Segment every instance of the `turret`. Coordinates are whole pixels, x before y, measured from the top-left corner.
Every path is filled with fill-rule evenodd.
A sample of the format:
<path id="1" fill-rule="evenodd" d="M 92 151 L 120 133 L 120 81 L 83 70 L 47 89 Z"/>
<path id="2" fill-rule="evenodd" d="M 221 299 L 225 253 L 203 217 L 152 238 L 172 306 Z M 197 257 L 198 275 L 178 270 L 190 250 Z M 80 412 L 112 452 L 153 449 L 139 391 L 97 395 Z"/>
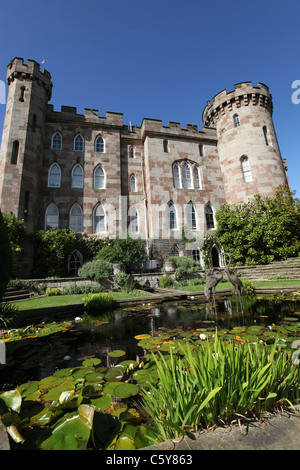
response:
<path id="1" fill-rule="evenodd" d="M 0 154 L 0 207 L 3 212 L 12 212 L 20 219 L 24 219 L 29 233 L 36 231 L 39 212 L 40 183 L 42 167 L 46 108 L 47 104 L 51 97 L 52 86 L 50 74 L 45 70 L 41 71 L 38 63 L 32 60 L 28 60 L 26 65 L 22 58 L 15 58 L 7 67 L 7 81 L 9 88 Z"/>
<path id="2" fill-rule="evenodd" d="M 273 106 L 272 97 L 267 86 L 261 83 L 254 87 L 250 81 L 234 85 L 234 90 L 228 93 L 224 90 L 214 97 L 212 103 L 208 102 L 203 112 L 203 122 L 205 127 L 213 127 L 217 130 L 219 158 L 223 177 L 226 202 L 231 203 L 246 201 L 252 196 L 259 193 L 263 196 L 272 196 L 279 184 L 288 184 L 285 165 L 282 159 L 272 119 Z"/>

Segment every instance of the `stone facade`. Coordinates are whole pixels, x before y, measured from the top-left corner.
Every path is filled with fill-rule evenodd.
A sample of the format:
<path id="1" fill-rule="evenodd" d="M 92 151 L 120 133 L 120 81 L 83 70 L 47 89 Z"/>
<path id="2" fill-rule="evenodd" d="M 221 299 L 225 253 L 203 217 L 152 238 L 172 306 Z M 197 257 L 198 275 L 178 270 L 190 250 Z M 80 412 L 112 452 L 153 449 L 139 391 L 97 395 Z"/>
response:
<path id="1" fill-rule="evenodd" d="M 102 118 L 97 110 L 85 109 L 83 114 L 78 114 L 76 108 L 64 106 L 57 112 L 49 102 L 52 90 L 51 75 L 34 61 L 15 58 L 7 67 L 7 79 L 9 89 L 0 156 L 0 206 L 2 211 L 11 211 L 19 218 L 24 218 L 30 233 L 48 226 L 70 227 L 88 236 L 112 237 L 124 234 L 128 228 L 132 234 L 146 238 L 150 256 L 164 258 L 172 253 L 189 254 L 198 257 L 201 251 L 201 238 L 216 227 L 214 215 L 223 202 L 234 203 L 246 200 L 255 194 L 272 195 L 279 184 L 288 184 L 285 164 L 281 156 L 272 120 L 272 98 L 267 87 L 260 83 L 255 87 L 249 82 L 236 85 L 231 93 L 223 91 L 214 97 L 212 103 L 208 102 L 203 112 L 204 129 L 188 124 L 183 129 L 179 123 L 170 121 L 165 127 L 160 120 L 143 119 L 141 126 L 124 125 L 122 114 L 109 112 Z M 185 239 L 198 240 L 195 246 L 183 242 L 182 229 L 185 233 Z"/>

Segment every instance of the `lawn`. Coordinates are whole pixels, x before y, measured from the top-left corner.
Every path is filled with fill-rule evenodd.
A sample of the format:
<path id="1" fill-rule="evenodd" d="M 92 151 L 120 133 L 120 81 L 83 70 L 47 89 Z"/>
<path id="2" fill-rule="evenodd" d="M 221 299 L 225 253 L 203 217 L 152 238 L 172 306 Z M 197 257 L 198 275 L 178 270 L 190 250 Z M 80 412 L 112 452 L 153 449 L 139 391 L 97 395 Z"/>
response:
<path id="1" fill-rule="evenodd" d="M 299 286 L 300 289 L 300 280 L 279 280 L 277 281 L 265 281 L 253 282 L 253 286 L 256 287 L 274 287 L 295 286 Z M 199 284 L 195 285 L 187 284 L 189 285 L 179 287 L 178 285 L 178 290 L 184 290 L 196 292 L 197 291 L 204 291 L 204 285 L 206 284 Z M 216 286 L 216 291 L 223 289 L 233 288 L 233 285 L 229 282 L 221 282 Z"/>

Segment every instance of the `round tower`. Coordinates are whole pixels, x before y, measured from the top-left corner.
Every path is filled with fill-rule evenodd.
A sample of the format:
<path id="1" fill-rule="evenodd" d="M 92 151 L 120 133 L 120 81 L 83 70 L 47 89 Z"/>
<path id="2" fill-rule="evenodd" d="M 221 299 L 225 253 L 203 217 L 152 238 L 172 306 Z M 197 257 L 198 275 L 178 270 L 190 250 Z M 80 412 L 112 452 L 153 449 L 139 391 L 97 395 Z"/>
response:
<path id="1" fill-rule="evenodd" d="M 280 184 L 288 184 L 285 165 L 282 159 L 272 119 L 273 104 L 271 95 L 267 86 L 261 83 L 254 87 L 251 82 L 245 82 L 234 85 L 234 90 L 228 93 L 224 89 L 213 98 L 212 105 L 209 100 L 203 112 L 202 118 L 205 127 L 213 127 L 217 129 L 219 158 L 223 177 L 226 202 L 231 203 L 245 202 L 253 195 L 271 196 Z"/>
<path id="2" fill-rule="evenodd" d="M 9 86 L 0 154 L 0 207 L 3 212 L 13 212 L 17 218 L 24 219 L 26 223 L 28 232 L 34 232 L 37 228 L 39 209 L 40 183 L 43 159 L 43 151 L 47 104 L 51 97 L 52 86 L 50 73 L 45 70 L 41 71 L 38 63 L 32 60 L 28 60 L 26 65 L 22 58 L 16 58 L 7 66 L 7 82 Z"/>

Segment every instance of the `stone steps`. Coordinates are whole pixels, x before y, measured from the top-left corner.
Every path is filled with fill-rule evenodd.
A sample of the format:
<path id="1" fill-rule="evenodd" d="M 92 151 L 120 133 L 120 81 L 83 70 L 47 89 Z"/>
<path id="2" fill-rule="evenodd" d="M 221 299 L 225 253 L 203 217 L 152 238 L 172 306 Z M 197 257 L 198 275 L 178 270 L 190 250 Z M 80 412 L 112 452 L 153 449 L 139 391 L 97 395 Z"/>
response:
<path id="1" fill-rule="evenodd" d="M 2 300 L 2 302 L 12 302 L 29 299 L 29 298 L 33 296 L 34 294 L 30 291 L 28 289 L 16 290 L 12 288 L 8 288 L 6 291 Z"/>

